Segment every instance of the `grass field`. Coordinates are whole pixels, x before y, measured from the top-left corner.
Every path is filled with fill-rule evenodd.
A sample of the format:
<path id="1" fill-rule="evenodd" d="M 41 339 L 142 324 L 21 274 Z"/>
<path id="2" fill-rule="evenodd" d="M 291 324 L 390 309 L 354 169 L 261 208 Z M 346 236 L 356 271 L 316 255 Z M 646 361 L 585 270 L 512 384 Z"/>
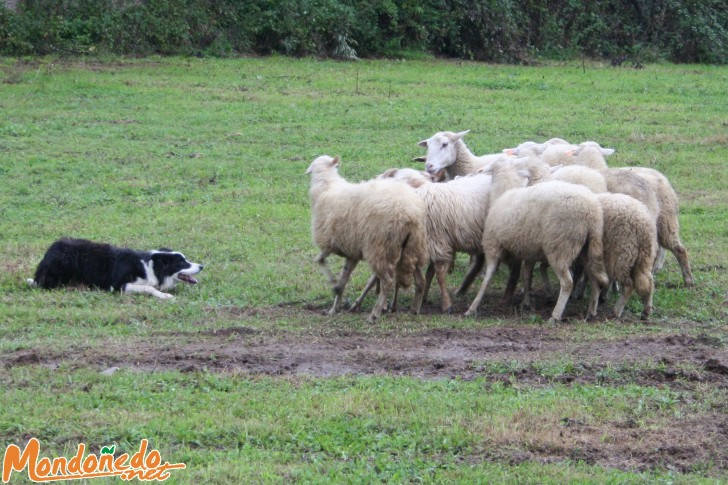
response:
<path id="1" fill-rule="evenodd" d="M 80 441 L 96 454 L 103 445 L 132 453 L 146 437 L 168 462 L 185 462 L 186 470 L 173 472 L 170 483 L 504 482 L 508 483 L 621 482 L 722 483 L 728 476 L 728 67 L 651 64 L 640 70 L 576 64 L 522 67 L 433 60 L 340 62 L 275 58 L 225 60 L 164 58 L 85 60 L 0 58 L 0 446 L 39 438 L 44 456 L 72 455 Z M 311 240 L 307 166 L 319 154 L 341 155 L 341 175 L 352 181 L 368 179 L 391 167 L 418 166 L 411 159 L 424 153 L 416 143 L 440 130 L 469 131 L 467 145 L 477 154 L 494 152 L 530 139 L 594 140 L 617 150 L 609 165 L 644 165 L 664 172 L 680 196 L 681 237 L 690 254 L 696 285 L 686 289 L 672 253 L 656 278 L 655 311 L 650 323 L 639 322 L 640 303 L 631 301 L 623 321 L 611 320 L 605 304 L 596 322 L 582 322 L 585 302 L 571 301 L 562 325 L 546 326 L 552 304 L 541 302 L 534 314 L 498 304 L 503 274 L 487 294 L 477 320 L 439 314 L 439 294 L 434 290 L 420 317 L 397 312 L 370 326 L 364 322 L 374 298 L 366 300 L 363 313 L 325 316 L 333 296 L 312 260 L 317 252 Z M 171 247 L 206 265 L 198 285 L 178 288 L 174 302 L 94 291 L 39 291 L 26 285 L 49 243 L 62 236 L 82 237 L 140 249 Z M 354 275 L 346 295 L 352 300 L 369 276 L 363 265 Z M 449 282 L 456 287 L 468 261 L 460 256 Z M 475 295 L 473 290 L 454 304 L 461 315 Z"/>

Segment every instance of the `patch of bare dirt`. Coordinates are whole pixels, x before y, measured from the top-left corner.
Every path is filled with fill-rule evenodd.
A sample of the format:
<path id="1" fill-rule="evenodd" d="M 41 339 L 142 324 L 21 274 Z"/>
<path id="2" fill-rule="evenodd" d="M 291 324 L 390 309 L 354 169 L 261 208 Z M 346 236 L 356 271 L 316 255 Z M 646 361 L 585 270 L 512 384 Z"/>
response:
<path id="1" fill-rule="evenodd" d="M 708 382 L 715 386 L 728 388 L 728 350 L 709 337 L 681 335 L 630 337 L 579 342 L 568 339 L 560 329 L 535 325 L 509 325 L 479 329 L 434 329 L 407 335 L 388 334 L 376 335 L 347 331 L 315 335 L 286 332 L 271 333 L 243 326 L 189 333 L 164 334 L 160 339 L 110 341 L 98 346 L 73 348 L 61 353 L 37 349 L 18 350 L 0 356 L 0 365 L 7 367 L 22 365 L 56 365 L 62 362 L 74 368 L 100 368 L 118 367 L 141 371 L 168 370 L 195 371 L 201 370 L 245 372 L 253 374 L 329 376 L 379 374 L 405 375 L 422 378 L 468 378 L 483 377 L 513 380 L 531 385 L 546 384 L 555 379 L 568 383 L 619 382 L 625 380 L 645 385 L 668 385 L 677 386 Z M 534 362 L 564 361 L 573 362 L 571 371 L 552 378 L 543 376 Z M 494 363 L 517 363 L 512 372 L 494 371 Z"/>
<path id="2" fill-rule="evenodd" d="M 384 333 L 369 334 L 357 331 L 329 329 L 319 334 L 262 330 L 240 324 L 216 330 L 159 333 L 156 339 L 110 340 L 94 346 L 78 346 L 59 353 L 43 349 L 24 349 L 0 355 L 0 367 L 33 366 L 89 368 L 101 371 L 118 368 L 141 372 L 172 371 L 189 372 L 230 372 L 294 377 L 386 374 L 431 379 L 484 379 L 485 390 L 490 385 L 529 388 L 554 385 L 593 384 L 612 386 L 634 383 L 645 386 L 666 387 L 692 399 L 700 399 L 704 392 L 728 391 L 728 351 L 722 341 L 706 336 L 679 334 L 644 336 L 576 341 L 561 329 L 543 325 L 507 325 L 477 329 L 431 329 L 412 334 Z M 540 431 L 528 428 L 528 437 L 510 444 L 506 442 L 460 458 L 469 462 L 492 461 L 508 463 L 582 461 L 586 463 L 632 471 L 664 469 L 680 472 L 705 472 L 711 476 L 728 472 L 728 403 L 709 404 L 704 411 L 656 427 L 634 422 L 610 422 L 595 426 L 564 416 L 560 423 L 541 423 Z M 290 308 L 237 310 L 242 316 L 270 319 L 289 317 Z M 544 363 L 570 362 L 569 366 L 554 373 L 544 372 Z M 297 309 L 304 318 L 320 313 L 320 309 Z"/>
<path id="3" fill-rule="evenodd" d="M 547 386 L 556 383 L 614 385 L 635 383 L 647 386 L 669 387 L 698 397 L 704 389 L 728 389 L 728 352 L 721 343 L 708 337 L 682 335 L 644 336 L 576 342 L 557 327 L 511 324 L 480 329 L 433 329 L 409 335 L 388 334 L 372 335 L 346 330 L 314 335 L 282 331 L 271 332 L 239 325 L 193 333 L 169 332 L 154 340 L 110 342 L 98 346 L 73 348 L 59 354 L 39 349 L 25 349 L 0 355 L 0 366 L 44 365 L 53 368 L 61 364 L 74 368 L 93 368 L 101 371 L 119 368 L 142 372 L 155 372 L 161 370 L 227 372 L 289 376 L 303 375 L 321 377 L 374 374 L 402 375 L 428 379 L 483 377 L 487 385 L 524 386 Z M 540 430 L 530 429 L 527 440 L 487 448 L 461 459 L 471 462 L 492 461 L 509 463 L 578 461 L 630 471 L 665 469 L 680 472 L 708 472 L 711 476 L 728 471 L 728 414 L 725 409 L 715 409 L 653 428 L 631 421 L 595 426 L 567 417 Z M 574 362 L 569 371 L 546 377 L 537 363 L 564 360 Z M 246 310 L 240 314 L 274 319 L 290 311 L 284 307 L 265 310 Z M 511 363 L 516 363 L 511 371 L 502 371 Z M 302 310 L 316 314 L 319 309 Z"/>

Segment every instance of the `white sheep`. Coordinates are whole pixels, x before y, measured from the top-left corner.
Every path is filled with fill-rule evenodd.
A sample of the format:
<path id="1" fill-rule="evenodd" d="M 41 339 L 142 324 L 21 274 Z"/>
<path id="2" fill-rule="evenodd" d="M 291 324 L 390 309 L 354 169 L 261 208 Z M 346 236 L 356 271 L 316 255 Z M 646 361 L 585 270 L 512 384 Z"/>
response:
<path id="1" fill-rule="evenodd" d="M 528 263 L 546 259 L 559 279 L 561 291 L 549 322 L 556 322 L 560 320 L 573 286 L 570 267 L 587 244 L 585 267 L 594 291 L 609 284 L 605 271 L 602 254 L 602 240 L 603 222 L 601 208 L 594 194 L 588 188 L 557 181 L 551 181 L 524 188 L 526 181 L 513 164 L 501 161 L 492 164 L 493 177 L 490 208 L 483 235 L 483 247 L 487 263 L 485 278 L 475 299 L 467 311 L 466 316 L 474 315 L 489 283 L 501 261 L 508 255 Z M 530 271 L 524 271 L 524 290 L 527 294 L 530 289 Z M 590 315 L 594 315 L 597 307 L 589 309 Z"/>
<path id="2" fill-rule="evenodd" d="M 504 153 L 498 153 L 479 156 L 475 156 L 467 147 L 462 139 L 470 130 L 457 133 L 451 132 L 439 132 L 428 139 L 420 141 L 418 145 L 427 148 L 426 162 L 426 171 L 435 175 L 444 169 L 451 180 L 457 177 L 476 173 L 492 163 L 505 157 Z"/>
<path id="3" fill-rule="evenodd" d="M 558 166 L 552 167 L 547 164 L 539 158 L 535 157 L 518 158 L 512 162 L 518 167 L 528 171 L 530 180 L 529 185 L 534 185 L 538 183 L 550 180 L 556 180 L 584 186 L 588 188 L 595 193 L 607 192 L 607 185 L 605 180 L 601 173 L 588 167 L 577 165 Z"/>
<path id="4" fill-rule="evenodd" d="M 547 148 L 552 145 L 560 145 L 565 151 L 578 148 L 574 145 L 560 138 L 552 138 L 543 143 L 537 143 L 533 141 L 527 141 L 520 144 L 516 147 L 502 150 L 504 154 L 521 158 L 524 157 L 540 157 Z"/>
<path id="5" fill-rule="evenodd" d="M 443 312 L 452 313 L 452 303 L 447 287 L 446 276 L 456 252 L 465 252 L 475 257 L 475 263 L 471 265 L 457 294 L 463 294 L 475 278 L 483 263 L 482 246 L 482 237 L 489 206 L 489 196 L 491 185 L 491 175 L 480 174 L 460 177 L 448 182 L 440 183 L 424 183 L 420 172 L 409 169 L 396 171 L 387 171 L 382 175 L 406 180 L 413 186 L 417 186 L 415 191 L 425 203 L 427 211 L 426 223 L 430 264 L 426 277 L 424 296 L 426 298 L 433 276 L 436 276 L 441 292 L 441 305 Z M 506 297 L 512 292 L 516 282 L 512 278 L 507 286 Z M 516 271 L 515 278 L 519 275 Z"/>
<path id="6" fill-rule="evenodd" d="M 323 155 L 313 160 L 306 173 L 311 174 L 311 185 L 309 193 L 312 203 L 312 227 L 313 239 L 321 251 L 315 260 L 331 282 L 335 298 L 330 314 L 336 313 L 341 308 L 343 292 L 351 273 L 361 259 L 367 260 L 374 274 L 379 278 L 381 289 L 379 297 L 368 319 L 371 323 L 375 321 L 386 307 L 387 296 L 396 282 L 403 287 L 409 286 L 414 276 L 415 294 L 411 309 L 412 313 L 419 313 L 424 285 L 423 266 L 427 261 L 427 238 L 425 224 L 426 209 L 423 200 L 402 182 L 395 180 L 377 180 L 354 184 L 348 182 L 338 174 L 339 159 Z M 332 253 L 345 257 L 345 263 L 338 283 L 326 264 L 326 258 Z"/>
<path id="7" fill-rule="evenodd" d="M 393 168 L 387 170 L 375 178 L 376 180 L 387 179 L 393 179 L 403 181 L 413 188 L 417 188 L 427 183 L 431 183 L 437 181 L 437 177 L 425 171 L 421 171 L 409 168 Z M 370 290 L 376 285 L 378 294 L 381 289 L 379 284 L 379 280 L 376 274 L 372 274 L 359 297 L 355 301 L 350 308 L 351 313 L 359 310 L 364 299 Z M 394 294 L 390 308 L 393 312 L 397 310 L 398 294 L 398 285 L 395 285 L 395 289 Z M 423 301 L 427 296 L 427 291 L 429 287 L 429 280 L 426 280 L 425 289 L 423 293 Z"/>
<path id="8" fill-rule="evenodd" d="M 625 168 L 609 169 L 605 168 L 601 172 L 607 182 L 608 191 L 614 193 L 624 193 L 636 198 L 646 205 L 648 210 L 654 216 L 659 246 L 654 270 L 659 269 L 664 259 L 664 248 L 671 251 L 675 256 L 681 268 L 685 285 L 690 286 L 694 283 L 687 250 L 682 244 L 679 235 L 679 222 L 678 218 L 679 206 L 677 195 L 669 181 L 662 173 L 654 169 L 643 167 L 623 167 Z M 597 146 L 586 145 L 575 151 L 577 163 L 586 163 L 606 166 L 603 156 L 603 149 Z M 638 180 L 646 181 L 646 186 Z"/>
<path id="9" fill-rule="evenodd" d="M 625 305 L 634 290 L 642 298 L 643 308 L 641 318 L 647 321 L 652 309 L 653 284 L 652 269 L 657 249 L 657 236 L 654 221 L 644 204 L 627 195 L 604 193 L 596 196 L 601 205 L 604 223 L 603 238 L 603 257 L 606 270 L 611 280 L 619 283 L 622 292 L 614 308 L 614 313 L 617 318 L 621 317 Z M 590 307 L 598 304 L 599 295 L 593 292 Z"/>
<path id="10" fill-rule="evenodd" d="M 598 143 L 591 141 L 581 142 L 577 147 L 560 144 L 550 145 L 542 152 L 541 157 L 545 162 L 552 166 L 559 165 L 569 165 L 576 164 L 589 167 L 595 170 L 603 170 L 608 168 L 604 157 L 612 155 L 615 151 L 614 149 L 601 147 Z"/>
<path id="11" fill-rule="evenodd" d="M 656 222 L 657 228 L 657 238 L 660 246 L 672 252 L 675 256 L 680 266 L 685 286 L 692 286 L 694 282 L 687 250 L 681 242 L 679 234 L 679 222 L 678 218 L 679 206 L 677 195 L 669 181 L 662 173 L 654 169 L 643 167 L 625 167 L 617 170 L 633 173 L 646 181 L 656 196 L 658 208 L 658 213 Z M 664 258 L 664 250 L 658 255 L 655 268 L 659 269 Z"/>
<path id="12" fill-rule="evenodd" d="M 530 156 L 523 158 L 519 158 L 511 161 L 517 168 L 529 172 L 529 186 L 552 180 L 560 181 L 580 185 L 586 187 L 594 193 L 602 193 L 607 191 L 606 181 L 600 173 L 587 167 L 572 165 L 551 167 L 538 157 Z M 552 293 L 547 271 L 548 265 L 546 261 L 541 261 L 539 268 L 545 291 L 549 294 Z M 530 295 L 527 291 L 524 295 L 523 306 L 528 308 L 531 304 Z M 577 295 L 581 297 L 584 290 L 583 284 L 577 284 Z M 533 272 L 533 263 L 525 264 L 524 272 Z M 575 276 L 575 280 L 582 282 L 580 274 Z"/>
<path id="13" fill-rule="evenodd" d="M 417 188 L 427 183 L 438 181 L 433 175 L 426 171 L 421 171 L 409 168 L 393 168 L 387 170 L 375 178 L 378 179 L 387 179 L 389 178 L 402 181 L 414 188 Z"/>

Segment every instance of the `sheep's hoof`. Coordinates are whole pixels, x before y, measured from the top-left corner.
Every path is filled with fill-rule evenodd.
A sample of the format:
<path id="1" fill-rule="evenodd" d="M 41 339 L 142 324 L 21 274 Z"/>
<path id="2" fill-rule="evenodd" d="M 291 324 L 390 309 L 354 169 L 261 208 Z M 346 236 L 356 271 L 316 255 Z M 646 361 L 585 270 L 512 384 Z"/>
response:
<path id="1" fill-rule="evenodd" d="M 464 313 L 465 318 L 466 317 L 476 317 L 477 315 L 477 310 L 471 311 L 469 310 Z"/>
<path id="2" fill-rule="evenodd" d="M 561 321 L 553 317 L 551 317 L 547 322 L 548 325 L 554 325 L 554 326 L 559 324 L 560 322 Z"/>
<path id="3" fill-rule="evenodd" d="M 644 322 L 648 322 L 649 321 L 650 313 L 645 313 L 643 312 L 640 317 L 640 320 Z"/>
<path id="4" fill-rule="evenodd" d="M 367 323 L 372 324 L 376 323 L 378 317 L 371 315 L 366 319 Z"/>
<path id="5" fill-rule="evenodd" d="M 443 314 L 447 314 L 449 315 L 453 314 L 453 307 L 451 306 L 443 310 Z"/>

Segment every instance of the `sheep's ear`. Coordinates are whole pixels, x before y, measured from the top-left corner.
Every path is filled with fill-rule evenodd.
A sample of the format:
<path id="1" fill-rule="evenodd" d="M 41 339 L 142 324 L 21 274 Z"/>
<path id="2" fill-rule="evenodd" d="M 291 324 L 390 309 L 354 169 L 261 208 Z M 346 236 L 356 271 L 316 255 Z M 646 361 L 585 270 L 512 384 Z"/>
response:
<path id="1" fill-rule="evenodd" d="M 394 176 L 398 170 L 397 168 L 391 168 L 382 173 L 378 178 L 390 178 L 394 177 Z"/>
<path id="2" fill-rule="evenodd" d="M 333 167 L 338 167 L 338 166 L 340 162 L 340 158 L 338 155 L 332 160 L 331 165 Z"/>
<path id="3" fill-rule="evenodd" d="M 478 173 L 488 174 L 492 174 L 493 173 L 493 169 L 496 162 L 491 162 L 479 170 L 478 169 Z"/>
<path id="4" fill-rule="evenodd" d="M 573 157 L 578 155 L 578 148 L 577 150 L 571 149 L 573 150 L 568 150 L 564 152 L 564 155 L 568 157 Z"/>
<path id="5" fill-rule="evenodd" d="M 524 170 L 521 169 L 517 170 L 518 175 L 526 180 L 529 185 L 531 181 L 531 174 L 528 170 Z"/>
<path id="6" fill-rule="evenodd" d="M 411 160 L 417 162 L 423 162 L 423 164 L 426 160 L 426 156 L 418 156 L 420 157 L 415 157 Z"/>
<path id="7" fill-rule="evenodd" d="M 458 140 L 463 138 L 464 136 L 470 132 L 470 130 L 466 130 L 458 133 L 455 133 L 454 140 Z"/>
<path id="8" fill-rule="evenodd" d="M 604 156 L 608 156 L 612 155 L 615 151 L 615 149 L 607 148 L 600 148 L 601 152 Z"/>
<path id="9" fill-rule="evenodd" d="M 484 167 L 480 169 L 477 173 L 488 175 L 493 175 L 494 167 L 497 163 L 493 162 Z"/>
<path id="10" fill-rule="evenodd" d="M 418 146 L 423 147 L 427 147 L 428 145 L 428 140 L 423 140 L 418 143 Z"/>
<path id="11" fill-rule="evenodd" d="M 503 149 L 502 151 L 505 155 L 510 156 L 516 155 L 515 154 L 516 149 L 514 148 L 509 148 L 507 149 Z"/>

